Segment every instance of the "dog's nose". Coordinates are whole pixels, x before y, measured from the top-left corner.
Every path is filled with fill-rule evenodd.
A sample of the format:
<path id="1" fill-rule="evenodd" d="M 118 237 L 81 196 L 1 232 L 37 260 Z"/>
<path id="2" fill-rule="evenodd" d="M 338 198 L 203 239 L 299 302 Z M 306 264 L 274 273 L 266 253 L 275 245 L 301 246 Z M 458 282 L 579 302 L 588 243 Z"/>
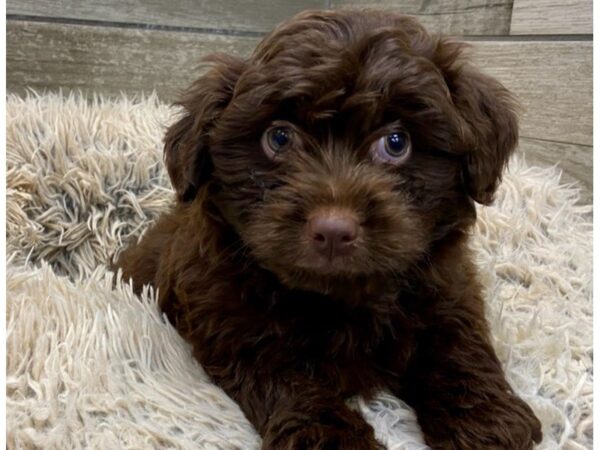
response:
<path id="1" fill-rule="evenodd" d="M 341 212 L 326 212 L 316 214 L 309 218 L 308 223 L 308 230 L 309 238 L 313 247 L 321 254 L 331 260 L 336 257 L 350 254 L 354 248 L 354 245 L 359 233 L 359 224 L 356 217 L 349 213 Z"/>

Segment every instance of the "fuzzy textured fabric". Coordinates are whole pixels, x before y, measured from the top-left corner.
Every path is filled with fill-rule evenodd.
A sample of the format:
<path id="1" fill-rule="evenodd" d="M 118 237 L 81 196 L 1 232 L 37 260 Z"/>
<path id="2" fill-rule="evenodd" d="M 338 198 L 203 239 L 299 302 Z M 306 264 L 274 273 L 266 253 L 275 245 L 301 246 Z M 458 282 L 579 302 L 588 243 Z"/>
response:
<path id="1" fill-rule="evenodd" d="M 110 255 L 119 250 L 126 238 L 138 236 L 172 201 L 173 195 L 162 161 L 162 136 L 175 111 L 153 98 L 111 100 L 31 94 L 27 99 L 9 96 L 7 104 L 7 250 L 9 255 L 7 281 L 7 448 L 98 449 L 112 448 L 255 449 L 261 441 L 234 402 L 213 384 L 191 356 L 190 350 L 158 310 L 154 293 L 148 290 L 138 298 L 127 284 L 119 283 L 113 288 L 114 275 L 105 268 Z M 592 447 L 592 230 L 591 207 L 577 204 L 578 188 L 561 184 L 558 169 L 529 167 L 521 157 L 513 159 L 493 206 L 478 208 L 479 218 L 472 241 L 487 294 L 488 313 L 496 351 L 514 388 L 532 407 L 543 424 L 544 440 L 538 449 L 583 449 Z M 414 415 L 402 402 L 384 392 L 369 404 L 355 398 L 351 402 L 375 428 L 376 436 L 391 449 L 425 449 Z"/>

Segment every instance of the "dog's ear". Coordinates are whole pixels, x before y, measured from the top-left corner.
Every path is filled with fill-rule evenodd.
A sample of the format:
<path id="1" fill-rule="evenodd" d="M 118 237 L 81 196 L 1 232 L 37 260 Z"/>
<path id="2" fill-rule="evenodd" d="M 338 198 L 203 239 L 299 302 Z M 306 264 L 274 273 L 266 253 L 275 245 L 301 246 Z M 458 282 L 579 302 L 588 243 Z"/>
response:
<path id="1" fill-rule="evenodd" d="M 462 56 L 464 44 L 441 40 L 438 46 L 436 54 L 437 63 L 445 77 L 452 99 L 460 117 L 460 138 L 465 156 L 463 174 L 467 191 L 474 200 L 482 204 L 490 204 L 501 179 L 502 173 L 518 141 L 518 128 L 517 105 L 511 93 L 494 79 L 479 72 L 467 64 Z"/>
<path id="2" fill-rule="evenodd" d="M 177 104 L 183 108 L 183 116 L 168 129 L 164 141 L 164 157 L 168 173 L 179 200 L 185 202 L 193 200 L 201 186 L 208 181 L 212 172 L 212 164 L 208 147 L 208 135 L 215 122 L 231 99 L 235 85 L 245 66 L 244 61 L 231 56 L 218 54 L 204 59 L 212 65 L 209 70 L 186 90 L 182 98 Z"/>

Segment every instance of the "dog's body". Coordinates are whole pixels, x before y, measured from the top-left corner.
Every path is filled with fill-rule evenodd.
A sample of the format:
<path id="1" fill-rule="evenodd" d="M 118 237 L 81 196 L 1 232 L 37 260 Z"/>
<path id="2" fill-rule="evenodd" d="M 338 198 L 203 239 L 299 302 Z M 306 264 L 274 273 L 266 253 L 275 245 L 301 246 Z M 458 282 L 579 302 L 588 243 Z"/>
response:
<path id="1" fill-rule="evenodd" d="M 181 103 L 186 113 L 167 133 L 164 156 L 179 201 L 139 242 L 122 253 L 118 265 L 139 291 L 145 283 L 159 288 L 161 306 L 182 335 L 193 344 L 194 353 L 212 379 L 236 401 L 264 438 L 264 449 L 380 449 L 369 425 L 343 401 L 351 395 L 367 396 L 387 388 L 414 407 L 428 444 L 437 449 L 528 449 L 541 438 L 540 425 L 530 408 L 511 391 L 489 340 L 481 291 L 465 240 L 476 216 L 473 201 L 490 202 L 505 164 L 517 141 L 517 125 L 509 95 L 499 84 L 463 65 L 460 44 L 432 37 L 410 18 L 371 12 L 309 12 L 275 29 L 246 61 L 228 57 L 215 58 L 213 69 L 192 86 Z"/>

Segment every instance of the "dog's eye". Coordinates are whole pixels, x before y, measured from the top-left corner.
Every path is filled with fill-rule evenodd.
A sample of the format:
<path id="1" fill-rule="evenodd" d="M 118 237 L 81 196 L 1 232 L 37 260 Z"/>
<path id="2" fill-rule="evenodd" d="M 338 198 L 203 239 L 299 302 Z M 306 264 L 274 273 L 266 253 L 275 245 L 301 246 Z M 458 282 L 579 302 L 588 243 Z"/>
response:
<path id="1" fill-rule="evenodd" d="M 399 132 L 395 132 L 381 138 L 374 143 L 371 148 L 371 153 L 374 158 L 380 161 L 396 165 L 403 163 L 409 157 L 411 150 L 410 136 L 405 132 L 401 131 Z"/>
<path id="2" fill-rule="evenodd" d="M 275 126 L 266 130 L 262 138 L 261 143 L 264 151 L 269 158 L 274 158 L 290 146 L 292 139 L 292 131 L 289 127 L 281 126 Z"/>

